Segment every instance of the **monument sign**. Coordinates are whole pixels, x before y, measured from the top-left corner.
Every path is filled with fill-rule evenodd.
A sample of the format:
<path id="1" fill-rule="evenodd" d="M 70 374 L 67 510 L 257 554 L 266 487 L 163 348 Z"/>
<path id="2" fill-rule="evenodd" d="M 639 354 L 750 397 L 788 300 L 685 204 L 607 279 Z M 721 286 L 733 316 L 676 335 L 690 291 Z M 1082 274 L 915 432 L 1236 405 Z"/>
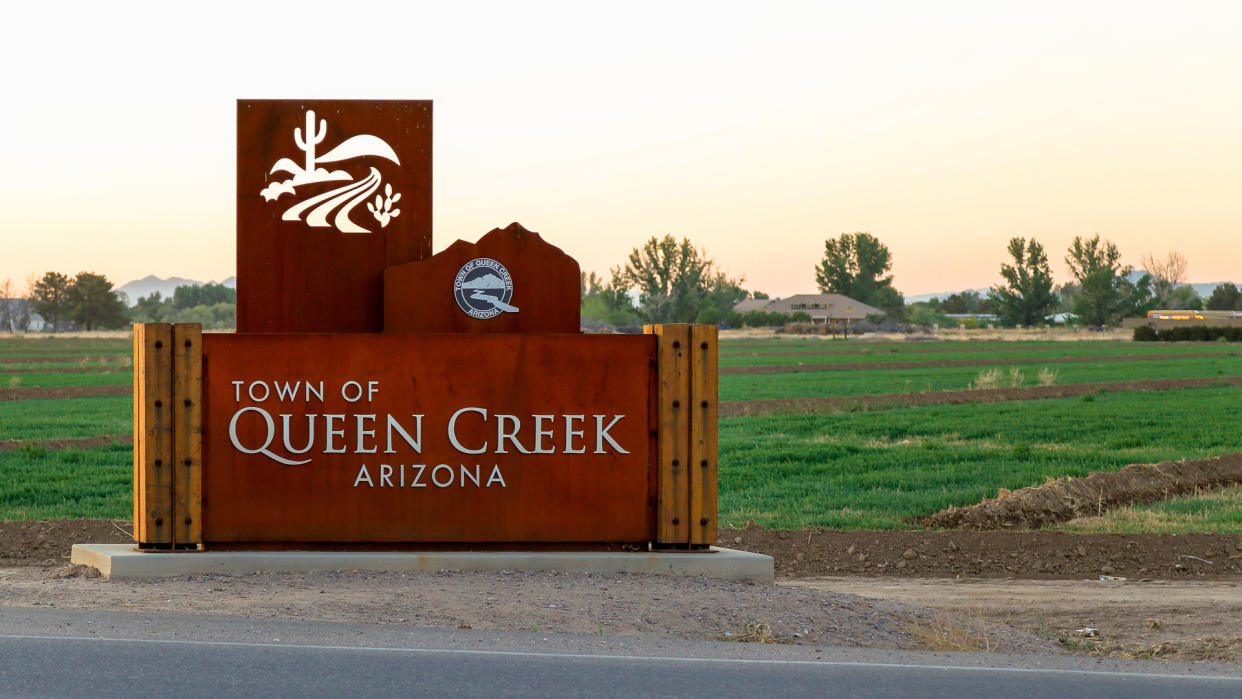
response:
<path id="1" fill-rule="evenodd" d="M 671 548 L 706 548 L 716 537 L 716 337 L 715 326 L 651 325 L 643 335 L 589 335 L 579 332 L 579 267 L 572 258 L 516 223 L 430 256 L 430 106 L 429 102 L 243 101 L 238 103 L 238 332 L 204 335 L 196 324 L 143 324 L 135 327 L 135 537 L 143 550 L 173 550 L 317 545 L 339 547 L 412 544 L 649 544 Z"/>

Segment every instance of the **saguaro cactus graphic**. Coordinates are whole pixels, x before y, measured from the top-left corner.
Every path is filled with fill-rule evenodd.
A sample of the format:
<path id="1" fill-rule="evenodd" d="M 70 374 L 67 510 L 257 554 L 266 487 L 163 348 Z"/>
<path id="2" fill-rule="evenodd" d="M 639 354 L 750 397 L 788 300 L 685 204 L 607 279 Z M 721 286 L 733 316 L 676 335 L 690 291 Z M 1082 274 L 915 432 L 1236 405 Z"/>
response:
<path id="1" fill-rule="evenodd" d="M 308 110 L 306 114 L 306 138 L 303 137 L 301 128 L 295 128 L 295 144 L 305 152 L 305 173 L 310 174 L 315 173 L 316 163 L 316 145 L 324 140 L 326 133 L 326 119 L 320 119 L 317 132 L 315 128 L 315 110 Z"/>

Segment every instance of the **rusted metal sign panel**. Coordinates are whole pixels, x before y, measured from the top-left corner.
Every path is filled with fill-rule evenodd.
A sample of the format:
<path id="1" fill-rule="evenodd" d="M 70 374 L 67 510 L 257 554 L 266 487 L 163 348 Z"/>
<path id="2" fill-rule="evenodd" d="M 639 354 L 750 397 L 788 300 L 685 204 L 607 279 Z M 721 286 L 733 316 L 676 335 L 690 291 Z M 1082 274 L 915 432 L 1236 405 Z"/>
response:
<path id="1" fill-rule="evenodd" d="M 654 390 L 655 336 L 519 335 L 326 335 L 212 334 L 203 336 L 204 458 L 202 518 L 204 542 L 644 542 L 655 537 Z"/>
<path id="2" fill-rule="evenodd" d="M 435 256 L 387 269 L 384 276 L 385 332 L 532 333 L 576 333 L 580 331 L 581 268 L 573 258 L 515 222 L 503 229 L 493 229 L 475 244 L 459 240 Z"/>
<path id="3" fill-rule="evenodd" d="M 379 332 L 382 328 L 383 269 L 431 255 L 431 194 L 432 118 L 430 101 L 272 100 L 239 100 L 237 106 L 237 326 L 239 332 Z"/>

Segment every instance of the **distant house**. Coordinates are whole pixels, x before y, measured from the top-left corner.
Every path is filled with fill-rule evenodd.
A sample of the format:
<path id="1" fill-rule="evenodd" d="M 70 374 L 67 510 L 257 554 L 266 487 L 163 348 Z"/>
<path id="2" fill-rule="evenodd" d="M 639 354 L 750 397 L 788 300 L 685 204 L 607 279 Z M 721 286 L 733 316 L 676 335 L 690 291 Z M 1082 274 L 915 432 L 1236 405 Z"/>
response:
<path id="1" fill-rule="evenodd" d="M 802 294 L 780 299 L 745 299 L 734 306 L 732 310 L 743 313 L 753 310 L 759 310 L 784 314 L 805 313 L 810 316 L 812 324 L 826 324 L 830 330 L 847 330 L 850 322 L 864 319 L 872 315 L 884 315 L 886 311 L 838 294 Z"/>

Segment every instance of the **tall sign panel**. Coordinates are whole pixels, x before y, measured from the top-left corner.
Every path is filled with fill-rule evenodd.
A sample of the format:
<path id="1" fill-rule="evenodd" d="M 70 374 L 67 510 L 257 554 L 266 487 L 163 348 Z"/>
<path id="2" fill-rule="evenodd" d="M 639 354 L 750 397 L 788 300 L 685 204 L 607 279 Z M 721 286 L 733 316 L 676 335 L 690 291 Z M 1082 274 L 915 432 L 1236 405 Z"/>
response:
<path id="1" fill-rule="evenodd" d="M 239 332 L 379 332 L 383 325 L 383 272 L 388 267 L 422 259 L 431 254 L 431 224 L 432 104 L 428 101 L 284 100 L 240 100 L 237 105 L 237 327 Z"/>

